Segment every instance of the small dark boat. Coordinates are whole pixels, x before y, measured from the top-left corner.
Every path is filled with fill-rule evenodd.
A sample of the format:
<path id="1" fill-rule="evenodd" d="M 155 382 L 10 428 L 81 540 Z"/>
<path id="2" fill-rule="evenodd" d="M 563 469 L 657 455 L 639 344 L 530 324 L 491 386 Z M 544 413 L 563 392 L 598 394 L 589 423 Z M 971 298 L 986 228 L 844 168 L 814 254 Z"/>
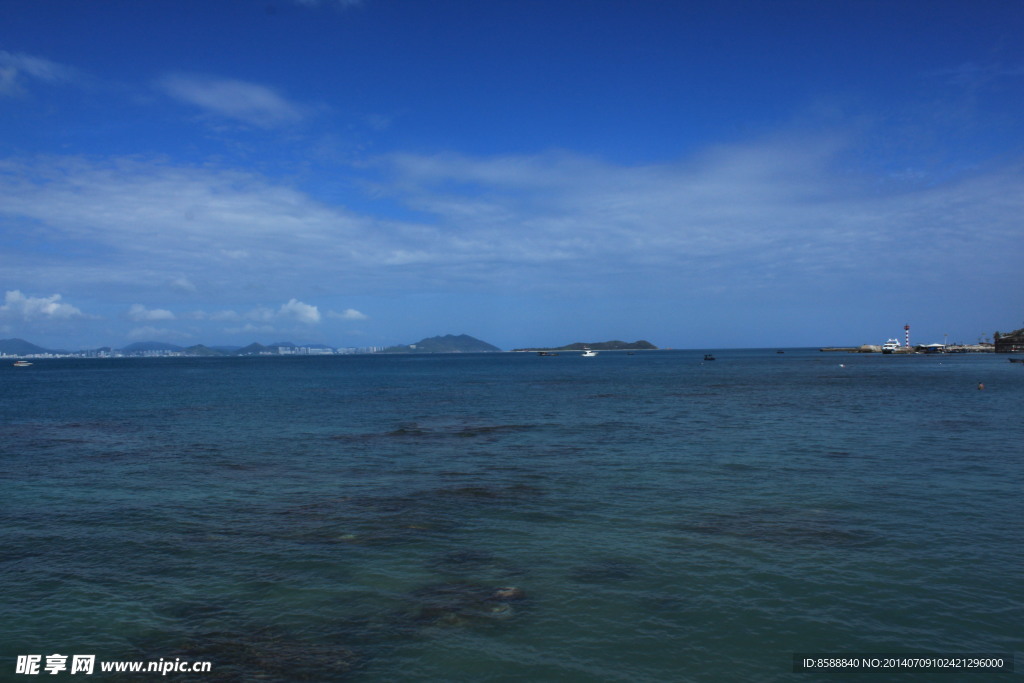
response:
<path id="1" fill-rule="evenodd" d="M 556 356 L 559 354 L 551 352 L 541 351 L 536 354 L 539 356 Z"/>
<path id="2" fill-rule="evenodd" d="M 1024 358 L 1008 358 L 1009 362 L 1014 363 L 1024 363 Z"/>
<path id="3" fill-rule="evenodd" d="M 712 361 L 716 360 L 713 354 L 705 354 L 704 356 L 704 360 L 707 361 Z"/>

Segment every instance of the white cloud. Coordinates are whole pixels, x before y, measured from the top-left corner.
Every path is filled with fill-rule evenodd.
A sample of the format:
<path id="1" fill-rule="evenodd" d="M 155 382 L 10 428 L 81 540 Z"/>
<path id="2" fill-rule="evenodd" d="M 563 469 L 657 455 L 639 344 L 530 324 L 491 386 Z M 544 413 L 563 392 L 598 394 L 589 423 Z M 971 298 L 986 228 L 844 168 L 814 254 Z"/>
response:
<path id="1" fill-rule="evenodd" d="M 13 315 L 26 320 L 37 319 L 64 319 L 85 317 L 81 310 L 69 304 L 60 302 L 62 298 L 60 294 L 54 294 L 49 297 L 27 297 L 19 290 L 8 290 L 5 295 L 5 303 L 0 308 L 0 313 Z"/>
<path id="2" fill-rule="evenodd" d="M 171 288 L 178 291 L 188 293 L 194 293 L 198 291 L 197 286 L 187 278 L 183 277 L 177 277 L 170 281 Z"/>
<path id="3" fill-rule="evenodd" d="M 341 312 L 332 311 L 328 313 L 328 317 L 351 321 L 363 320 L 367 320 L 368 316 L 355 309 L 349 308 Z"/>
<path id="4" fill-rule="evenodd" d="M 24 92 L 23 82 L 27 80 L 36 80 L 51 83 L 58 83 L 72 80 L 75 70 L 46 59 L 20 53 L 12 53 L 0 50 L 0 95 L 16 96 Z"/>
<path id="5" fill-rule="evenodd" d="M 308 324 L 320 323 L 322 317 L 317 306 L 306 304 L 293 298 L 276 309 L 265 306 L 258 306 L 244 312 L 240 312 L 232 310 L 223 310 L 211 312 L 197 311 L 188 314 L 188 318 L 196 320 L 207 320 L 217 322 L 246 322 L 246 326 L 230 328 L 230 332 L 252 331 L 269 332 L 274 330 L 273 324 L 284 321 L 296 321 Z M 253 323 L 264 323 L 258 327 Z"/>
<path id="6" fill-rule="evenodd" d="M 296 123 L 305 118 L 305 110 L 287 99 L 270 87 L 244 81 L 183 74 L 169 74 L 159 80 L 156 85 L 165 93 L 173 98 L 218 116 L 265 128 Z"/>
<path id="7" fill-rule="evenodd" d="M 176 317 L 171 311 L 163 309 L 147 309 L 144 305 L 138 304 L 133 304 L 129 310 L 128 316 L 132 321 L 138 321 L 174 320 Z"/>
<path id="8" fill-rule="evenodd" d="M 284 317 L 290 317 L 304 323 L 311 324 L 319 323 L 321 319 L 321 314 L 316 306 L 305 304 L 293 298 L 288 302 L 280 307 L 279 314 Z"/>

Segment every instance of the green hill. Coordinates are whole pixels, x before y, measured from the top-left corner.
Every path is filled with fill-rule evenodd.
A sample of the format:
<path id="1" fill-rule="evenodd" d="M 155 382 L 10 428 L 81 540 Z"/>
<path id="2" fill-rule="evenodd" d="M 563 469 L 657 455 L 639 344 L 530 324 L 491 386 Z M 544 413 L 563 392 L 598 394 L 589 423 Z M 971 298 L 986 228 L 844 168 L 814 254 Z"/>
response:
<path id="1" fill-rule="evenodd" d="M 139 342 L 133 343 L 120 349 L 121 352 L 130 354 L 147 352 L 152 351 L 172 351 L 179 352 L 185 349 L 180 346 L 163 342 L 149 341 L 147 342 Z"/>
<path id="2" fill-rule="evenodd" d="M 272 351 L 272 348 L 258 343 L 254 343 L 239 349 L 233 355 L 258 355 Z"/>
<path id="3" fill-rule="evenodd" d="M 197 356 L 222 356 L 227 355 L 222 351 L 200 344 L 185 348 L 185 352 L 190 355 Z"/>
<path id="4" fill-rule="evenodd" d="M 499 352 L 501 349 L 468 335 L 463 334 L 458 336 L 452 335 L 438 336 L 427 338 L 413 344 L 401 346 L 388 347 L 382 352 L 387 353 L 466 353 L 489 352 Z"/>
<path id="5" fill-rule="evenodd" d="M 51 351 L 38 346 L 19 338 L 8 339 L 0 340 L 0 353 L 8 355 L 29 355 L 51 353 Z"/>

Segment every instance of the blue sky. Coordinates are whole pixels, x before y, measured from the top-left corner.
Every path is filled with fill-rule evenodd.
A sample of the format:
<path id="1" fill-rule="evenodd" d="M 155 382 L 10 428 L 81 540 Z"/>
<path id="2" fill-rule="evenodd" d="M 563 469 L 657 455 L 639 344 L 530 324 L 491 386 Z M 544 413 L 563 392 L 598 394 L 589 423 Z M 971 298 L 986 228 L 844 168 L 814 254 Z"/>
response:
<path id="1" fill-rule="evenodd" d="M 345 346 L 404 344 L 437 334 L 471 334 L 503 348 L 640 337 L 673 348 L 881 343 L 910 323 L 914 342 L 966 341 L 1024 325 L 1024 2 L 864 1 L 363 0 L 163 1 L 2 0 L 0 18 L 0 337 L 20 337 L 48 347 L 79 348 L 158 340 L 187 345 L 290 341 Z"/>

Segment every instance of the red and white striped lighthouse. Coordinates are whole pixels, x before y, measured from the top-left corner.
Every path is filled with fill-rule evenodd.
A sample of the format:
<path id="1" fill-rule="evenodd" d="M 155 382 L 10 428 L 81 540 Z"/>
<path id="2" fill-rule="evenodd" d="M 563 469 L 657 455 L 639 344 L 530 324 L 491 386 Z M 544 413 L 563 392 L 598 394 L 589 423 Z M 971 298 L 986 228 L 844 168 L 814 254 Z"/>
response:
<path id="1" fill-rule="evenodd" d="M 910 349 L 910 328 L 909 324 L 904 325 L 905 335 L 905 340 L 906 348 Z"/>

